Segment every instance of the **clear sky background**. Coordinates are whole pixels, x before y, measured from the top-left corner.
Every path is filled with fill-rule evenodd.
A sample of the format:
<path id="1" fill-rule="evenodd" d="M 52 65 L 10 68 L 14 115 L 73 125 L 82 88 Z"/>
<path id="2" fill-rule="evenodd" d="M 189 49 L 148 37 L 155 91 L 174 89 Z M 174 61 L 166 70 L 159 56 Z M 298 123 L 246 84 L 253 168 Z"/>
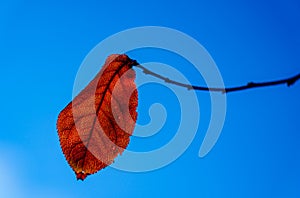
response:
<path id="1" fill-rule="evenodd" d="M 298 0 L 252 1 L 198 1 L 194 0 L 178 1 L 165 0 L 139 1 L 38 1 L 0 1 L 0 61 L 1 69 L 0 88 L 1 92 L 0 172 L 0 197 L 9 198 L 25 198 L 52 197 L 71 198 L 94 197 L 205 197 L 215 198 L 228 197 L 284 197 L 295 198 L 300 197 L 300 118 L 300 82 L 291 87 L 280 86 L 250 90 L 228 94 L 227 99 L 227 116 L 221 136 L 212 151 L 204 158 L 198 158 L 198 152 L 209 122 L 210 110 L 209 93 L 197 92 L 201 108 L 201 119 L 199 129 L 191 145 L 181 157 L 166 167 L 151 172 L 139 173 L 125 172 L 109 167 L 87 178 L 84 182 L 76 180 L 61 151 L 56 130 L 56 120 L 59 113 L 72 98 L 73 83 L 82 60 L 93 47 L 108 36 L 128 28 L 147 25 L 164 26 L 177 29 L 193 37 L 207 49 L 219 67 L 226 86 L 240 85 L 250 81 L 272 80 L 291 76 L 300 72 L 300 4 Z M 175 96 L 165 90 L 163 95 L 153 94 L 164 87 L 156 85 L 149 85 L 140 89 L 139 123 L 147 123 L 149 119 L 148 110 L 153 102 L 162 102 L 170 112 L 166 124 L 158 134 L 146 140 L 135 138 L 130 142 L 130 148 L 138 150 L 147 150 L 159 147 L 172 138 L 180 117 Z M 151 61 L 172 62 L 169 56 L 164 56 L 164 52 L 146 50 L 141 53 L 136 53 L 133 58 L 142 61 Z M 203 81 L 194 77 L 185 66 L 186 76 L 195 84 L 203 85 Z M 173 61 L 174 67 L 180 70 L 184 67 L 182 63 Z"/>

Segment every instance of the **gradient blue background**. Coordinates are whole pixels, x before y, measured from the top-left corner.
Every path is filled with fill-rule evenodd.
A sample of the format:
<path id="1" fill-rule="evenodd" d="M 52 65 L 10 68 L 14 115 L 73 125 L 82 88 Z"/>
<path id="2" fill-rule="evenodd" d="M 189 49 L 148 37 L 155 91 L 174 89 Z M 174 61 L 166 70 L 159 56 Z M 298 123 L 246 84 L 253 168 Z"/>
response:
<path id="1" fill-rule="evenodd" d="M 295 198 L 300 197 L 300 129 L 299 119 L 300 105 L 300 82 L 289 88 L 281 86 L 251 90 L 228 94 L 226 121 L 221 136 L 213 150 L 204 158 L 198 158 L 198 151 L 208 125 L 210 113 L 210 102 L 208 93 L 198 92 L 202 118 L 197 135 L 190 147 L 178 160 L 167 166 L 155 171 L 143 173 L 131 173 L 119 171 L 109 167 L 92 176 L 88 177 L 84 182 L 76 180 L 61 151 L 56 130 L 56 119 L 58 114 L 71 99 L 74 79 L 81 62 L 89 51 L 100 41 L 113 34 L 128 28 L 147 25 L 165 26 L 183 31 L 196 39 L 208 50 L 220 69 L 226 86 L 240 85 L 250 81 L 258 81 L 288 77 L 300 72 L 300 4 L 298 0 L 252 1 L 190 1 L 112 1 L 56 1 L 0 1 L 0 59 L 1 69 L 0 88 L 1 92 L 0 172 L 0 197 L 13 198 L 61 197 L 66 198 L 101 197 L 259 197 L 284 197 Z M 153 95 L 154 90 L 165 88 L 157 85 L 150 85 L 140 89 L 139 123 L 149 122 L 148 109 L 152 102 L 163 102 L 166 107 L 176 105 L 170 111 L 166 124 L 160 133 L 147 140 L 133 138 L 129 147 L 138 150 L 147 150 L 161 146 L 171 138 L 180 118 L 176 97 L 167 91 L 161 96 Z M 142 62 L 146 60 L 172 62 L 172 57 L 156 51 L 146 50 L 132 57 Z M 185 74 L 194 84 L 203 84 L 203 80 L 197 78 L 179 62 L 173 61 L 175 68 L 185 70 Z M 140 142 L 147 141 L 147 145 Z"/>

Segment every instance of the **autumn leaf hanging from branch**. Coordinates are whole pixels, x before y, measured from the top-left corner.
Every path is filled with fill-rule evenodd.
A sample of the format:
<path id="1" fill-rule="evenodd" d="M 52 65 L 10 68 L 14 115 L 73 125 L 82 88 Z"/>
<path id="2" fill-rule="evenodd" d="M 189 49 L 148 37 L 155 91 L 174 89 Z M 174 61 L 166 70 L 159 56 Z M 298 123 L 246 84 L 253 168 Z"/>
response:
<path id="1" fill-rule="evenodd" d="M 76 175 L 77 179 L 84 180 L 87 176 L 100 170 L 113 163 L 114 159 L 126 149 L 128 145 L 136 123 L 137 117 L 138 94 L 135 83 L 135 72 L 132 67 L 142 69 L 145 74 L 151 75 L 164 81 L 190 90 L 213 91 L 225 93 L 239 91 L 254 88 L 272 86 L 282 84 L 292 85 L 300 79 L 300 74 L 285 79 L 258 83 L 251 82 L 246 85 L 228 88 L 208 87 L 197 86 L 186 84 L 173 80 L 149 70 L 136 61 L 131 59 L 126 55 L 121 55 L 115 54 L 108 57 L 103 67 L 93 80 L 60 112 L 57 122 L 57 128 L 61 147 L 66 159 Z"/>

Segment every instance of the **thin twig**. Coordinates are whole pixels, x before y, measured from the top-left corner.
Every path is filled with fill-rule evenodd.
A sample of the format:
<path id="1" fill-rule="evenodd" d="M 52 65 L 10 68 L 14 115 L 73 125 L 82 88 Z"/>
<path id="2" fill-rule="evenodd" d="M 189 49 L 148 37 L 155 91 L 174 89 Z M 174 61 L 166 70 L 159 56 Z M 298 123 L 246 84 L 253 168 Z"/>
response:
<path id="1" fill-rule="evenodd" d="M 296 75 L 289 78 L 274 81 L 262 82 L 258 83 L 252 82 L 247 83 L 246 85 L 234 87 L 225 88 L 211 87 L 196 86 L 182 83 L 175 81 L 163 76 L 149 70 L 143 66 L 136 62 L 137 63 L 132 66 L 142 69 L 144 73 L 153 76 L 162 80 L 166 82 L 167 83 L 173 84 L 178 86 L 187 88 L 189 90 L 193 90 L 210 91 L 226 93 L 231 92 L 244 90 L 248 89 L 261 87 L 272 86 L 281 84 L 285 84 L 288 86 L 290 86 L 300 79 L 300 73 Z"/>

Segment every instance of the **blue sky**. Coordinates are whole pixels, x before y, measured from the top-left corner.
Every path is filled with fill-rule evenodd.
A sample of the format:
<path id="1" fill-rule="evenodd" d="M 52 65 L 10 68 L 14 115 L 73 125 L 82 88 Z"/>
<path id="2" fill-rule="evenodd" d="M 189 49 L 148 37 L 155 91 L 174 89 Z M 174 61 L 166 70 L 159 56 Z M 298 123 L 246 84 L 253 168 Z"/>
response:
<path id="1" fill-rule="evenodd" d="M 148 25 L 163 26 L 179 30 L 194 38 L 206 48 L 218 66 L 226 86 L 240 85 L 250 81 L 270 80 L 292 76 L 300 72 L 300 4 L 297 0 L 275 1 L 177 1 L 115 1 L 111 2 L 89 1 L 23 1 L 10 0 L 0 2 L 1 90 L 1 112 L 0 117 L 2 129 L 0 135 L 0 196 L 5 198 L 54 197 L 74 198 L 85 197 L 172 197 L 176 196 L 201 197 L 300 197 L 300 147 L 299 142 L 300 82 L 289 88 L 282 86 L 243 91 L 227 95 L 227 115 L 222 133 L 217 143 L 211 152 L 203 158 L 198 158 L 198 152 L 209 122 L 210 112 L 209 93 L 197 92 L 201 110 L 201 118 L 198 132 L 189 148 L 177 160 L 165 167 L 151 172 L 139 173 L 125 172 L 109 167 L 88 178 L 83 182 L 76 180 L 61 151 L 56 130 L 56 120 L 59 113 L 72 98 L 73 83 L 81 63 L 90 50 L 101 41 L 111 35 L 129 28 Z M 129 148 L 140 150 L 158 148 L 172 138 L 180 117 L 176 97 L 159 85 L 151 85 L 140 88 L 139 113 L 138 123 L 147 123 L 149 119 L 148 110 L 152 103 L 161 102 L 169 110 L 166 124 L 159 133 L 148 139 L 132 138 Z M 175 61 L 163 51 L 144 50 L 139 53 L 132 53 L 134 59 L 141 61 L 159 61 L 169 63 L 175 68 L 182 71 L 195 84 L 203 85 L 204 81 L 183 65 L 184 61 Z M 161 89 L 165 95 L 153 94 Z"/>

